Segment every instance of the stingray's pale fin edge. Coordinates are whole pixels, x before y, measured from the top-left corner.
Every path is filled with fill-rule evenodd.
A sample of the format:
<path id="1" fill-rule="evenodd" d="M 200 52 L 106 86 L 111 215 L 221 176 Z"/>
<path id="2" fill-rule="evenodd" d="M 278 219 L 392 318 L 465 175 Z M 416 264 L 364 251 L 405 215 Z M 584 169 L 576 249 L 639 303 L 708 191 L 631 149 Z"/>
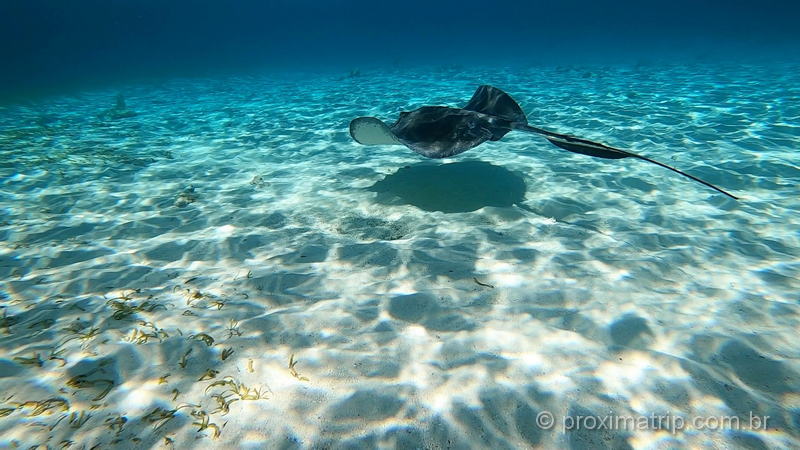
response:
<path id="1" fill-rule="evenodd" d="M 700 183 L 717 191 L 735 200 L 739 200 L 739 198 L 712 184 L 671 166 L 638 154 L 584 139 L 553 132 L 525 124 L 514 124 L 513 129 L 535 133 L 545 136 L 549 142 L 558 147 L 572 152 L 597 157 L 609 159 L 617 159 L 627 157 L 631 157 L 643 160 L 660 166 Z"/>

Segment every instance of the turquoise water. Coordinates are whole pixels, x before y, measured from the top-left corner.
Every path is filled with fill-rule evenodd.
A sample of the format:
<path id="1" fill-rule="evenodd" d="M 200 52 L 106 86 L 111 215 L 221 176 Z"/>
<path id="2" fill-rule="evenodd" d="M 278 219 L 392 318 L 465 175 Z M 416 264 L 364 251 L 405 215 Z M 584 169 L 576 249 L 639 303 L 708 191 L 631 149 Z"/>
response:
<path id="1" fill-rule="evenodd" d="M 800 224 L 800 67 L 793 63 L 652 65 L 423 66 L 362 69 L 357 73 L 272 72 L 123 84 L 0 106 L 0 355 L 0 431 L 3 446 L 62 445 L 141 448 L 305 447 L 456 448 L 478 447 L 667 448 L 788 448 L 800 446 L 799 282 Z M 537 136 L 516 133 L 443 161 L 425 160 L 403 147 L 361 146 L 352 141 L 346 127 L 353 117 L 372 114 L 392 124 L 399 112 L 430 104 L 462 107 L 481 83 L 497 86 L 519 101 L 531 124 L 631 150 L 699 176 L 742 198 L 738 202 L 659 167 L 637 160 L 600 160 L 559 150 Z M 684 418 L 737 417 L 742 426 L 655 426 L 653 414 Z M 573 427 L 576 417 L 650 417 L 636 429 Z M 131 115 L 110 113 L 120 92 Z M 754 416 L 768 416 L 765 427 L 743 425 Z M 544 411 L 553 414 L 554 427 L 540 422 Z"/>

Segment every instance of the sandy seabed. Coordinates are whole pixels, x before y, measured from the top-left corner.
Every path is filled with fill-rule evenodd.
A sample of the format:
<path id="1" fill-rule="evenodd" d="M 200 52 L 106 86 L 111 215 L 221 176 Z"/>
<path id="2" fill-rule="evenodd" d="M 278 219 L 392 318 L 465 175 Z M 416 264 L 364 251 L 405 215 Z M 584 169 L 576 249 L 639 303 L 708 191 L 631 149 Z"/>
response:
<path id="1" fill-rule="evenodd" d="M 800 304 L 800 153 L 800 68 L 795 66 L 647 66 L 365 70 L 357 77 L 272 74 L 131 85 L 0 107 L 0 446 L 89 448 L 471 448 L 563 447 L 582 448 L 788 448 L 800 446 Z M 430 162 L 400 147 L 364 147 L 351 142 L 346 124 L 357 115 L 375 115 L 391 123 L 399 112 L 428 104 L 463 105 L 481 83 L 503 88 L 521 104 L 532 124 L 626 148 L 680 168 L 741 196 L 737 202 L 657 166 L 630 159 L 609 161 L 564 152 L 533 135 L 514 133 L 451 159 Z M 104 114 L 121 90 L 134 117 Z M 608 417 L 637 418 L 636 426 L 609 426 Z"/>

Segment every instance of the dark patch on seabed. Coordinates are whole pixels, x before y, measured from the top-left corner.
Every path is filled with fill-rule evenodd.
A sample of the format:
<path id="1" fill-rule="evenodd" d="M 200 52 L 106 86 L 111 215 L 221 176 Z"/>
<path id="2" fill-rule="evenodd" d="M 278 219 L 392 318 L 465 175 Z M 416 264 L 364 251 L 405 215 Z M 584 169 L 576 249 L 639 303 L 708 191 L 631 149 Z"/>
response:
<path id="1" fill-rule="evenodd" d="M 403 167 L 374 184 L 368 189 L 378 193 L 377 201 L 386 204 L 409 204 L 426 211 L 438 211 L 450 213 L 475 211 L 487 206 L 508 207 L 523 203 L 526 191 L 526 184 L 523 177 L 503 167 L 480 161 L 460 161 L 447 164 L 420 163 Z"/>

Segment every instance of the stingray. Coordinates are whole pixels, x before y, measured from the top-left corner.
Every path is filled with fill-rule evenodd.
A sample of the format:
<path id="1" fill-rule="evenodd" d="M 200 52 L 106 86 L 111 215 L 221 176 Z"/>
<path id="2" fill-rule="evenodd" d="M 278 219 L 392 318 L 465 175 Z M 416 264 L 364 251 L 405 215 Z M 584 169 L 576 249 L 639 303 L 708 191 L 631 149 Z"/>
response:
<path id="1" fill-rule="evenodd" d="M 529 125 L 525 113 L 511 96 L 499 89 L 487 84 L 478 88 L 468 103 L 462 108 L 442 106 L 423 106 L 411 112 L 401 112 L 397 121 L 391 127 L 376 117 L 360 117 L 350 121 L 350 134 L 356 142 L 366 145 L 403 145 L 428 158 L 446 158 L 462 153 L 487 141 L 497 141 L 513 130 L 538 134 L 557 147 L 572 152 L 605 159 L 635 158 L 658 165 L 700 183 L 734 199 L 738 198 L 708 182 L 663 163 L 635 153 L 578 137 L 555 132 Z"/>

